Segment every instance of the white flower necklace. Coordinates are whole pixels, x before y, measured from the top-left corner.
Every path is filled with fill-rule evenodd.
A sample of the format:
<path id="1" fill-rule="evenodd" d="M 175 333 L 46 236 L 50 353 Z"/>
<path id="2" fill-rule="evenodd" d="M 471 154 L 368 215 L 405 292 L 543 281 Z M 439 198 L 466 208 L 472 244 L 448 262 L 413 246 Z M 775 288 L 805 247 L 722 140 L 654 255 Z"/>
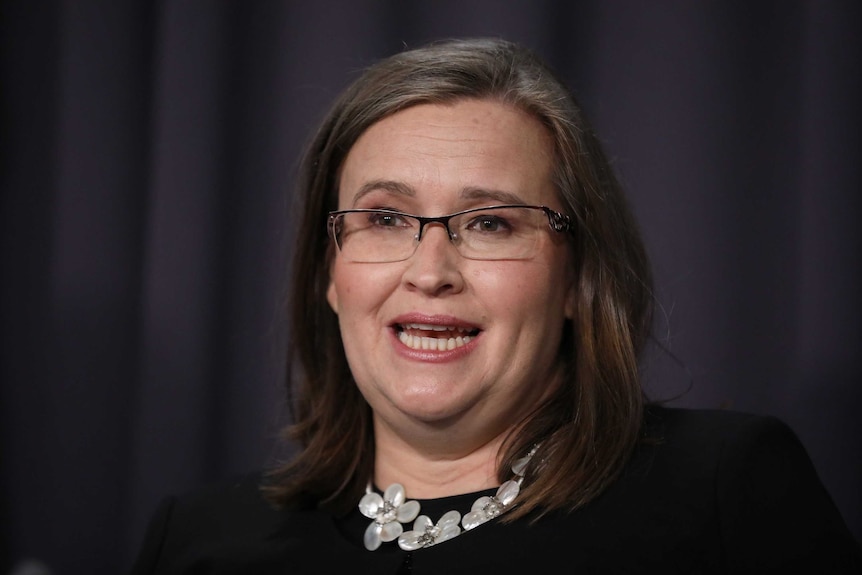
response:
<path id="1" fill-rule="evenodd" d="M 409 551 L 431 546 L 456 537 L 463 531 L 468 531 L 506 512 L 519 493 L 527 465 L 536 451 L 535 446 L 526 456 L 515 461 L 511 467 L 514 477 L 500 486 L 495 495 L 479 497 L 473 504 L 470 511 L 462 517 L 458 511 L 452 510 L 444 513 L 436 524 L 426 515 L 419 515 L 420 503 L 414 500 L 407 501 L 404 487 L 398 483 L 391 484 L 381 495 L 373 491 L 370 482 L 358 506 L 361 514 L 373 520 L 364 532 L 364 546 L 372 551 L 380 547 L 381 543 L 397 540 L 400 548 Z M 413 529 L 405 532 L 404 525 L 415 519 Z"/>

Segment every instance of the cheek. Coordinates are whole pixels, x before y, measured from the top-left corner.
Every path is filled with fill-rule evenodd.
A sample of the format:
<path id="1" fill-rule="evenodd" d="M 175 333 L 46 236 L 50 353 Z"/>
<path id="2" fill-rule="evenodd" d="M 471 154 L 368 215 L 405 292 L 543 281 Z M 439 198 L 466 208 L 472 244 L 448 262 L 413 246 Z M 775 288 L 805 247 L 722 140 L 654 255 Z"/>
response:
<path id="1" fill-rule="evenodd" d="M 544 315 L 550 310 L 556 315 L 554 308 L 558 307 L 560 316 L 565 314 L 565 281 L 557 269 L 548 262 L 531 262 L 527 265 L 510 265 L 514 262 L 500 262 L 496 267 L 474 273 L 473 280 L 478 294 L 496 307 L 509 309 L 513 312 L 517 309 L 527 310 L 538 309 Z"/>
<path id="2" fill-rule="evenodd" d="M 337 262 L 333 266 L 331 280 L 327 293 L 327 299 L 339 316 L 339 320 L 343 326 L 356 322 L 358 318 L 382 305 L 391 291 L 392 275 L 385 270 L 362 264 L 346 264 Z"/>

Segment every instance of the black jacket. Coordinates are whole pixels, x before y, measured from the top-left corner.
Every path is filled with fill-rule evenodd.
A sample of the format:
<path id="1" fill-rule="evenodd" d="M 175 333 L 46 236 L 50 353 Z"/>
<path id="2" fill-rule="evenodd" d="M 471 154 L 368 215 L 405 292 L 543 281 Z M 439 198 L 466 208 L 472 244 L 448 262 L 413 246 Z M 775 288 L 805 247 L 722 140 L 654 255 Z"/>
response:
<path id="1" fill-rule="evenodd" d="M 276 511 L 258 493 L 259 476 L 164 501 L 152 521 L 132 574 L 289 574 L 484 573 L 498 574 L 569 573 L 581 575 L 600 573 L 862 573 L 862 548 L 850 533 L 818 477 L 802 445 L 788 427 L 776 419 L 726 412 L 673 409 L 650 407 L 647 413 L 648 430 L 658 441 L 640 445 L 622 475 L 600 498 L 574 513 L 552 513 L 531 526 L 526 520 L 507 525 L 492 521 L 444 543 L 408 554 L 391 543 L 372 553 L 362 546 L 362 533 L 370 521 L 357 512 L 338 518 L 319 510 Z M 465 513 L 478 495 L 471 494 L 422 503 L 422 512 L 435 520 L 449 508 Z"/>

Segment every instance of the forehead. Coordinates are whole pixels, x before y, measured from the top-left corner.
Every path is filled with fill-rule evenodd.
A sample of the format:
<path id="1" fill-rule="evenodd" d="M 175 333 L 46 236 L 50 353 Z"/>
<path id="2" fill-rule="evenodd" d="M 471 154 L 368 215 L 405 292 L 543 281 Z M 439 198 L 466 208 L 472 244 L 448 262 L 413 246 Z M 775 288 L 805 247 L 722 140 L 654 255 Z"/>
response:
<path id="1" fill-rule="evenodd" d="M 494 190 L 523 203 L 556 203 L 551 178 L 553 147 L 549 132 L 537 118 L 510 105 L 492 100 L 462 100 L 449 104 L 422 104 L 402 110 L 375 123 L 364 132 L 350 150 L 342 167 L 339 189 L 339 209 L 357 207 L 359 202 L 371 192 L 379 194 L 403 192 L 422 200 L 454 200 L 460 197 L 476 196 L 476 190 Z"/>

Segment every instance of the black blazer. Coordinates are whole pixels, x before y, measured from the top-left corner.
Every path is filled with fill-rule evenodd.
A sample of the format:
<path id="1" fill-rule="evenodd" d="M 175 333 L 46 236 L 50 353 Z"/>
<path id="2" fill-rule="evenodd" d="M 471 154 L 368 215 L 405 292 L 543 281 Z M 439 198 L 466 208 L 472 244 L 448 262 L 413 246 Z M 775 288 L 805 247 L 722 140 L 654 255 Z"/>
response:
<path id="1" fill-rule="evenodd" d="M 818 477 L 802 445 L 788 427 L 776 419 L 728 412 L 673 409 L 650 407 L 647 412 L 648 431 L 660 440 L 639 446 L 621 477 L 600 498 L 574 513 L 555 512 L 536 522 L 489 523 L 438 545 L 407 554 L 392 543 L 370 553 L 362 545 L 362 534 L 369 521 L 357 511 L 339 518 L 320 510 L 278 511 L 269 506 L 258 493 L 259 475 L 163 501 L 152 521 L 132 574 L 256 574 L 333 573 L 355 575 L 365 573 L 493 573 L 569 573 L 581 575 L 599 573 L 862 573 L 862 548 L 851 534 Z M 422 512 L 435 520 L 446 510 L 468 511 L 476 493 L 422 503 Z"/>

